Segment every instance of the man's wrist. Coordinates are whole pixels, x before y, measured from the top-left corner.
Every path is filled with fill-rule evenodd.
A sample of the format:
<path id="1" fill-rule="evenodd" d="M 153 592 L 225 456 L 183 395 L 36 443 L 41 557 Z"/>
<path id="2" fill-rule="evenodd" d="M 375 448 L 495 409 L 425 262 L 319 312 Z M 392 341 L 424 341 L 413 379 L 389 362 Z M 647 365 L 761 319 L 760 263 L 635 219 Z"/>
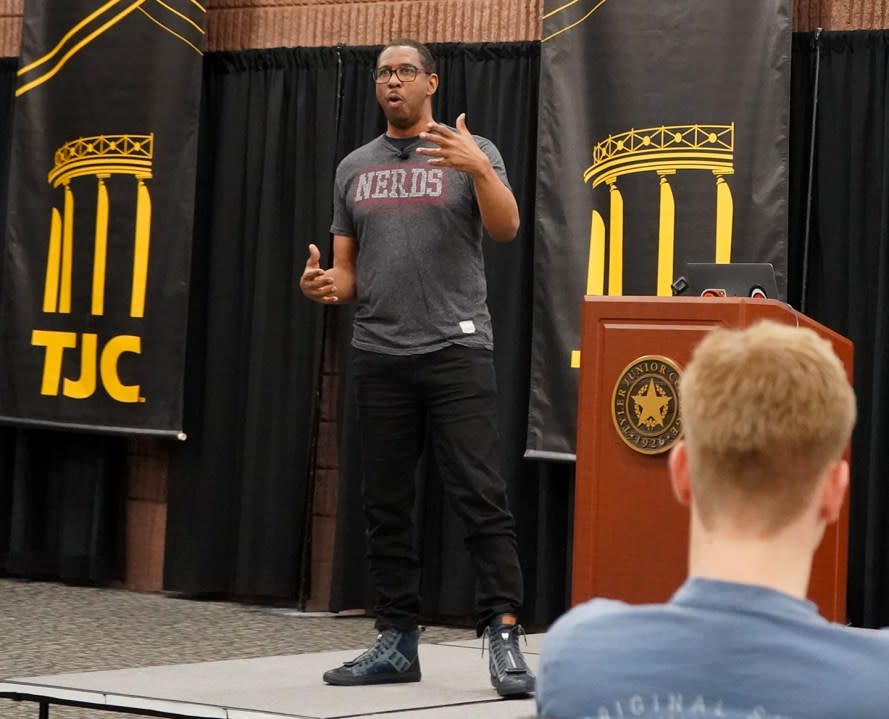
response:
<path id="1" fill-rule="evenodd" d="M 497 176 L 490 162 L 486 157 L 484 162 L 476 172 L 471 173 L 474 180 L 487 179 Z"/>

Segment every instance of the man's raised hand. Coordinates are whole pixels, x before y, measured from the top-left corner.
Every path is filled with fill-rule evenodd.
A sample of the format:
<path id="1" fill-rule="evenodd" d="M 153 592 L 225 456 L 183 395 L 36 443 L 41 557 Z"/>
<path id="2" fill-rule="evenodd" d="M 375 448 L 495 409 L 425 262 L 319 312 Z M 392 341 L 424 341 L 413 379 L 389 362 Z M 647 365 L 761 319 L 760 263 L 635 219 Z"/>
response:
<path id="1" fill-rule="evenodd" d="M 479 147 L 466 124 L 465 113 L 461 113 L 456 119 L 456 132 L 447 126 L 436 122 L 429 122 L 427 131 L 419 134 L 422 139 L 435 143 L 437 147 L 421 147 L 416 150 L 417 154 L 428 156 L 430 164 L 448 167 L 476 176 L 482 174 L 490 169 L 490 162 L 487 156 Z"/>

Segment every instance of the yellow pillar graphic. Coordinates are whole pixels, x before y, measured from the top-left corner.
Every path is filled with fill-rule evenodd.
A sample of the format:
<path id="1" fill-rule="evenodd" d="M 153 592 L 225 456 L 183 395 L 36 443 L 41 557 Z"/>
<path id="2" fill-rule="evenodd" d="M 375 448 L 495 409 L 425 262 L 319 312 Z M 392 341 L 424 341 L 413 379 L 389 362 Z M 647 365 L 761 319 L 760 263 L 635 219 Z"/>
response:
<path id="1" fill-rule="evenodd" d="M 140 318 L 144 316 L 145 301 L 150 245 L 151 221 L 151 199 L 149 191 L 142 178 L 138 176 L 136 218 L 131 303 L 130 316 Z"/>
<path id="2" fill-rule="evenodd" d="M 614 296 L 622 295 L 624 233 L 623 232 L 624 207 L 623 198 L 614 181 L 609 182 L 610 198 L 609 266 L 608 273 L 608 294 Z"/>
<path id="3" fill-rule="evenodd" d="M 104 315 L 109 255 L 110 216 L 111 212 L 108 180 L 117 174 L 135 178 L 137 182 L 132 268 L 133 272 L 130 311 L 132 317 L 144 317 L 145 309 L 151 226 L 151 200 L 146 181 L 152 178 L 154 134 L 141 135 L 123 134 L 103 134 L 90 137 L 81 137 L 67 142 L 56 150 L 53 167 L 46 179 L 55 188 L 63 188 L 65 205 L 61 210 L 53 209 L 50 232 L 43 303 L 44 312 L 71 313 L 75 201 L 71 182 L 80 178 L 96 178 L 97 186 L 90 311 L 93 316 Z"/>
<path id="4" fill-rule="evenodd" d="M 590 243 L 586 291 L 587 295 L 600 295 L 604 294 L 605 230 L 604 220 L 598 211 L 592 210 L 590 237 Z"/>
<path id="5" fill-rule="evenodd" d="M 96 221 L 94 244 L 94 253 L 91 310 L 92 314 L 99 316 L 104 314 L 104 298 L 107 256 L 109 208 L 108 192 L 104 180 L 109 175 L 97 175 L 97 198 Z"/>
<path id="6" fill-rule="evenodd" d="M 74 210 L 74 196 L 69 184 L 65 182 L 64 189 L 64 200 L 60 278 L 60 284 L 58 308 L 58 313 L 71 313 L 71 298 L 73 263 L 73 232 Z"/>
<path id="7" fill-rule="evenodd" d="M 731 258 L 733 223 L 733 199 L 729 185 L 721 174 L 716 174 L 716 181 L 717 209 L 716 216 L 715 263 L 730 263 Z"/>
<path id="8" fill-rule="evenodd" d="M 61 267 L 62 221 L 59 211 L 56 207 L 52 208 L 50 233 L 46 271 L 43 307 L 44 313 L 55 313 L 58 309 L 58 299 Z"/>
<path id="9" fill-rule="evenodd" d="M 668 296 L 672 294 L 671 286 L 673 281 L 674 269 L 675 219 L 675 202 L 672 190 L 666 175 L 676 174 L 672 171 L 662 171 L 658 173 L 660 179 L 660 202 L 658 248 L 657 283 L 657 296 Z"/>

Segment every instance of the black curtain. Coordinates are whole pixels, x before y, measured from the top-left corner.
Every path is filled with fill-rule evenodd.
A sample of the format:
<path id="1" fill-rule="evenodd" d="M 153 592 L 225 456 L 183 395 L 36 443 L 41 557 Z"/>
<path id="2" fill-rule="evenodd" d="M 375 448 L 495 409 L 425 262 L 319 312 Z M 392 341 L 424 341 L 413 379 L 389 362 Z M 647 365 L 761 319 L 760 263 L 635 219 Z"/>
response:
<path id="1" fill-rule="evenodd" d="M 305 299 L 297 288 L 309 244 L 327 236 L 335 143 L 331 130 L 335 108 L 337 62 L 334 50 L 296 50 L 208 54 L 205 59 L 187 366 L 186 429 L 188 440 L 175 447 L 170 477 L 165 587 L 182 592 L 281 597 L 298 596 L 309 505 L 312 434 L 321 329 L 321 308 Z"/>
<path id="2" fill-rule="evenodd" d="M 14 87 L 18 63 L 17 59 L 3 58 L 0 62 L 0 203 L 1 217 L 6 218 L 8 174 L 11 146 L 11 128 L 13 116 Z M 4 573 L 6 567 L 11 535 L 13 484 L 11 471 L 14 466 L 15 429 L 0 426 L 0 574 Z M 0 246 L 0 292 L 3 292 L 3 282 L 5 258 L 5 221 L 0 224 L 0 238 L 4 238 Z"/>
<path id="3" fill-rule="evenodd" d="M 806 313 L 855 342 L 854 383 L 858 398 L 858 421 L 853 438 L 848 599 L 849 616 L 853 624 L 872 627 L 889 625 L 889 484 L 885 469 L 889 460 L 889 444 L 884 440 L 889 427 L 889 184 L 889 31 L 825 32 L 817 43 L 812 35 L 797 36 L 794 41 L 793 123 L 791 136 L 795 138 L 811 125 L 813 98 L 818 96 L 811 225 L 808 254 L 808 272 L 804 278 L 807 290 Z M 791 186 L 797 209 L 791 244 L 802 258 L 805 243 L 804 216 L 799 214 L 801 186 Z M 793 157 L 798 179 L 809 171 L 808 150 Z M 820 52 L 819 86 L 814 85 L 816 61 Z"/>
<path id="4" fill-rule="evenodd" d="M 489 303 L 495 334 L 495 360 L 498 374 L 502 464 L 519 533 L 519 544 L 526 585 L 526 606 L 523 620 L 530 625 L 550 622 L 565 606 L 568 538 L 573 467 L 523 461 L 530 349 L 537 98 L 539 75 L 539 45 L 533 42 L 477 45 L 445 44 L 431 46 L 442 82 L 433 100 L 433 114 L 440 121 L 453 125 L 463 111 L 470 131 L 493 140 L 502 153 L 521 212 L 522 227 L 515 241 L 505 245 L 487 241 L 485 251 Z M 473 579 L 463 546 L 463 529 L 442 493 L 435 467 L 421 462 L 418 480 L 417 522 L 423 569 L 423 614 L 428 617 L 470 618 L 474 613 Z M 368 602 L 364 538 L 365 527 L 360 500 L 360 476 L 349 373 L 350 309 L 335 308 L 340 335 L 339 356 L 342 374 L 340 486 L 332 600 L 334 608 L 363 607 Z M 337 159 L 384 131 L 386 123 L 375 99 L 370 73 L 380 48 L 343 48 L 342 94 L 337 135 Z"/>
<path id="5" fill-rule="evenodd" d="M 0 512 L 0 567 L 10 575 L 81 582 L 99 583 L 121 577 L 123 566 L 124 536 L 123 530 L 124 500 L 125 443 L 121 438 L 29 429 L 4 431 L 0 453 L 0 498 L 6 511 Z"/>

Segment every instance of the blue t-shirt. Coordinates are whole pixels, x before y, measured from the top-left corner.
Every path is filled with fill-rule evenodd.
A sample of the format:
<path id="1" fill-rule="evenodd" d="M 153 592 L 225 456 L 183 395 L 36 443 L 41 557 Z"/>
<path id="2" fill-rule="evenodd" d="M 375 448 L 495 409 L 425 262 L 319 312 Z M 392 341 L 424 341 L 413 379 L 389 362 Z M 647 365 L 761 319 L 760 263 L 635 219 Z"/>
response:
<path id="1" fill-rule="evenodd" d="M 575 607 L 556 622 L 545 636 L 537 685 L 538 712 L 548 719 L 628 719 L 637 717 L 672 719 L 886 719 L 889 715 L 889 632 L 855 629 L 828 622 L 819 615 L 814 604 L 762 586 L 690 578 L 666 604 L 632 606 L 618 601 L 597 599 Z"/>

